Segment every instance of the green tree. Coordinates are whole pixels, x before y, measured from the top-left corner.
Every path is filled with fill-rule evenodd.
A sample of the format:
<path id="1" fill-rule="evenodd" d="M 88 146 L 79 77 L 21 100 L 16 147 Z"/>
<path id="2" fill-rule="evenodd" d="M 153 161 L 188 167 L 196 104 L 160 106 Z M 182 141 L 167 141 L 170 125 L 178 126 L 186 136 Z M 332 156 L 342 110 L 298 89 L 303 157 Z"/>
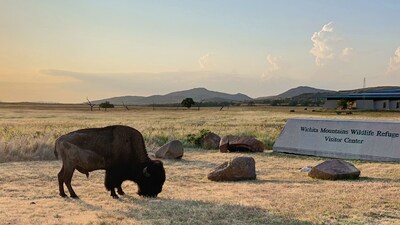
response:
<path id="1" fill-rule="evenodd" d="M 274 100 L 271 102 L 271 106 L 278 106 L 280 102 L 278 101 L 280 100 Z"/>
<path id="2" fill-rule="evenodd" d="M 298 101 L 294 100 L 295 99 L 291 99 L 291 101 L 290 99 L 288 105 L 291 106 L 297 106 L 298 105 Z"/>
<path id="3" fill-rule="evenodd" d="M 107 109 L 108 108 L 114 108 L 114 105 L 112 104 L 108 101 L 101 103 L 99 105 L 100 108 L 104 108 L 105 112 Z"/>
<path id="4" fill-rule="evenodd" d="M 193 99 L 191 98 L 186 98 L 182 100 L 181 105 L 188 108 L 188 109 L 192 107 L 195 103 Z"/>

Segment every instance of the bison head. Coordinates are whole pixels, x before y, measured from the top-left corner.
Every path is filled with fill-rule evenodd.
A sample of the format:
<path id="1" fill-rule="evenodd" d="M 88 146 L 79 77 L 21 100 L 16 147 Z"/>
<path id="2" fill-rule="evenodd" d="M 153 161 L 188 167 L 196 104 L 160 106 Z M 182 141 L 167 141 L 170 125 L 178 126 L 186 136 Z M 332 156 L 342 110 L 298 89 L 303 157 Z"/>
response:
<path id="1" fill-rule="evenodd" d="M 142 196 L 149 197 L 157 197 L 158 194 L 162 191 L 162 187 L 166 179 L 164 167 L 162 162 L 158 160 L 152 160 L 148 165 L 144 167 L 142 172 L 143 174 L 142 178 L 138 183 L 138 194 Z"/>

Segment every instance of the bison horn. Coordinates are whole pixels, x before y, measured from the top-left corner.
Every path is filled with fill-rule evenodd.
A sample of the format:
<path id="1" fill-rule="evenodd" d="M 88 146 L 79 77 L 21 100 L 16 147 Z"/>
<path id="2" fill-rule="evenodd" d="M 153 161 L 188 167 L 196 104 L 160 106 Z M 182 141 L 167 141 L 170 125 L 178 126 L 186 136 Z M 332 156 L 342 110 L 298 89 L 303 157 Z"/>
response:
<path id="1" fill-rule="evenodd" d="M 149 177 L 150 177 L 150 175 L 147 171 L 147 167 L 146 166 L 143 170 L 143 172 L 144 176 Z"/>

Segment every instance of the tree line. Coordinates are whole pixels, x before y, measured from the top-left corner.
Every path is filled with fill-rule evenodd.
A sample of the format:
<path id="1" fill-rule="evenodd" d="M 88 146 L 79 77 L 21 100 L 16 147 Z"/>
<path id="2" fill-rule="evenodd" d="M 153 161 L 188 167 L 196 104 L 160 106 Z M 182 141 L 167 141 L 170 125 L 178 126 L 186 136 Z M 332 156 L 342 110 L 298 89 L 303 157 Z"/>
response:
<path id="1" fill-rule="evenodd" d="M 323 105 L 325 102 L 325 100 L 320 98 L 287 98 L 283 99 L 268 99 L 255 101 L 255 103 L 264 104 L 274 106 L 314 106 L 318 107 Z"/>
<path id="2" fill-rule="evenodd" d="M 245 105 L 252 106 L 259 104 L 275 106 L 314 106 L 318 107 L 323 105 L 325 102 L 325 100 L 320 98 L 295 98 L 275 99 L 253 100 L 254 101 L 240 102 L 205 102 L 203 99 L 197 102 L 192 99 L 194 98 L 184 98 L 181 103 L 161 104 L 153 104 L 149 106 L 156 107 L 185 107 L 189 109 L 196 106 L 198 110 L 201 107 L 221 107 L 220 109 L 221 111 L 224 107 Z M 108 101 L 106 101 L 98 104 L 99 110 L 102 109 L 106 110 L 110 108 L 116 107 Z M 95 105 L 97 104 L 93 104 L 88 98 L 86 104 L 90 106 L 92 112 Z M 122 106 L 127 110 L 129 110 L 129 106 L 122 102 Z"/>

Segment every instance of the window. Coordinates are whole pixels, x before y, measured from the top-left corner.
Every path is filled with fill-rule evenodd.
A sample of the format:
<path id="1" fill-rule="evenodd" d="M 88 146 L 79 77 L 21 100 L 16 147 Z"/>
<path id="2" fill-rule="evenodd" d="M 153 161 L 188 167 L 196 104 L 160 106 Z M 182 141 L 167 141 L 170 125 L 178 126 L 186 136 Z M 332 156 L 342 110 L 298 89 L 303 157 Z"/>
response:
<path id="1" fill-rule="evenodd" d="M 396 102 L 396 107 L 397 109 L 400 108 L 400 102 Z"/>
<path id="2" fill-rule="evenodd" d="M 386 102 L 383 102 L 383 107 L 385 110 L 386 106 Z"/>

